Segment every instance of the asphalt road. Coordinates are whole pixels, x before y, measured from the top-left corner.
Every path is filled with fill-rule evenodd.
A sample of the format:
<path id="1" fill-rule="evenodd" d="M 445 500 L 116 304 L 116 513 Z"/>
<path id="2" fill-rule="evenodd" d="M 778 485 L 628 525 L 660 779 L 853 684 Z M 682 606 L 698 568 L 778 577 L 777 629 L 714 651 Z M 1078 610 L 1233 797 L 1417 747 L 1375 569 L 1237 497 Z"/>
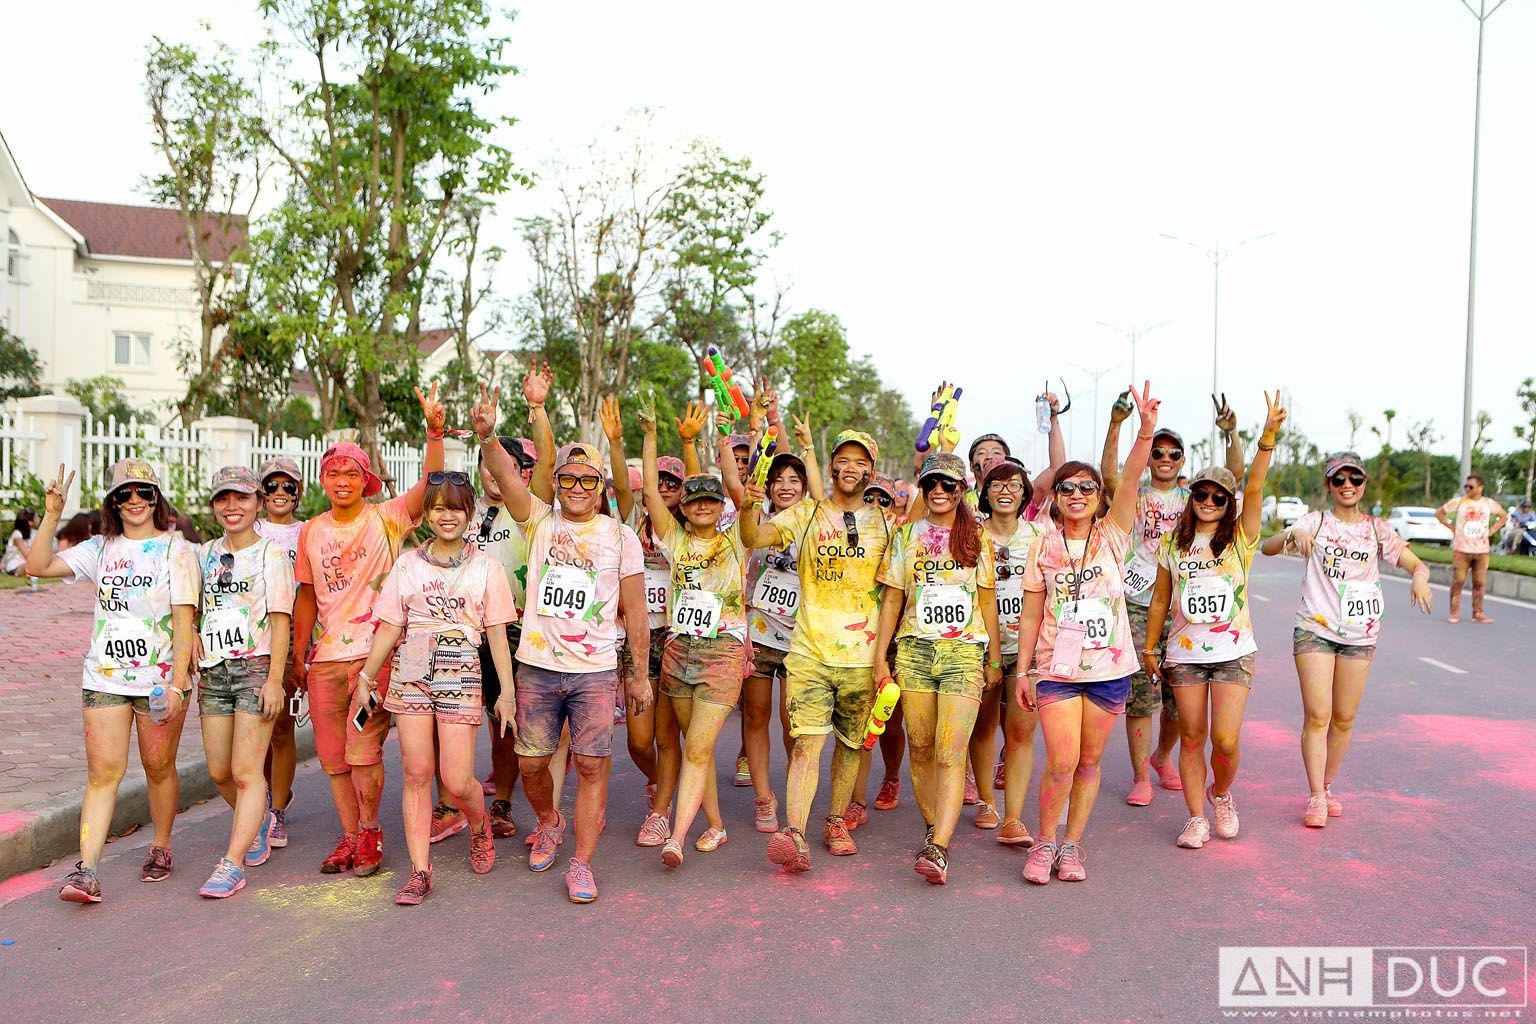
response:
<path id="1" fill-rule="evenodd" d="M 503 842 L 492 874 L 472 876 L 462 835 L 434 848 L 437 889 L 420 909 L 391 904 L 406 861 L 400 833 L 397 754 L 390 748 L 385 806 L 386 870 L 372 879 L 321 876 L 316 870 L 337 832 L 324 781 L 312 765 L 301 770 L 291 846 L 254 870 L 247 890 L 222 903 L 195 896 L 226 840 L 228 813 L 213 804 L 193 809 L 177 826 L 174 877 L 153 887 L 136 881 L 148 836 L 143 831 L 110 845 L 101 870 L 107 902 L 82 909 L 54 897 L 64 864 L 0 884 L 0 1010 L 5 1020 L 261 1021 L 870 1020 L 1219 1021 L 1217 970 L 1219 946 L 1372 945 L 1528 945 L 1535 931 L 1532 795 L 1536 787 L 1536 609 L 1494 602 L 1495 626 L 1445 624 L 1443 589 L 1432 619 L 1410 611 L 1405 581 L 1388 580 L 1389 617 L 1339 791 L 1347 812 L 1322 831 L 1300 826 L 1306 788 L 1296 747 L 1301 707 L 1288 642 L 1299 576 L 1295 563 L 1259 560 L 1253 588 L 1261 649 L 1237 788 L 1243 835 L 1190 852 L 1173 846 L 1186 815 L 1180 795 L 1159 791 L 1148 809 L 1124 805 L 1130 774 L 1121 736 L 1113 738 L 1100 805 L 1086 838 L 1088 882 L 1031 887 L 1019 879 L 1025 857 L 963 821 L 952 848 L 950 885 L 930 888 L 910 868 L 922 827 L 910 797 L 857 832 L 858 856 L 834 861 L 816 845 L 810 874 L 786 878 L 765 862 L 763 837 L 751 830 L 751 790 L 722 788 L 732 839 L 717 854 L 694 854 L 674 873 L 632 842 L 643 812 L 640 778 L 622 755 L 617 759 L 606 833 L 595 863 L 602 899 L 582 908 L 565 900 L 562 863 L 545 875 L 528 873 L 521 842 Z M 722 769 L 735 749 L 734 717 L 722 742 Z M 519 825 L 533 821 L 519 794 Z"/>

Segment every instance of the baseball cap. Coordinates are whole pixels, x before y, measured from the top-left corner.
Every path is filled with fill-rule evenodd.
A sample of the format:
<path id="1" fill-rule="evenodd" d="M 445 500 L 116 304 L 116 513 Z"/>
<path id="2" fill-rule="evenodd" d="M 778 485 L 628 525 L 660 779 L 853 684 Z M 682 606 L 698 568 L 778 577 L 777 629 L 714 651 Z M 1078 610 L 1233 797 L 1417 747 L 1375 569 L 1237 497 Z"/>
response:
<path id="1" fill-rule="evenodd" d="M 885 474 L 877 472 L 869 484 L 865 488 L 866 493 L 872 489 L 884 491 L 889 496 L 894 498 L 896 493 L 894 481 L 890 477 Z"/>
<path id="2" fill-rule="evenodd" d="M 672 476 L 681 483 L 687 476 L 685 466 L 682 460 L 675 456 L 661 456 L 657 461 L 657 468 L 658 476 L 665 475 Z"/>
<path id="3" fill-rule="evenodd" d="M 372 472 L 370 456 L 358 445 L 347 440 L 332 445 L 323 453 L 320 466 L 322 475 L 333 461 L 350 460 L 357 464 L 365 478 L 363 497 L 371 497 L 383 490 L 383 483 L 381 478 Z"/>
<path id="4" fill-rule="evenodd" d="M 708 499 L 725 502 L 725 494 L 723 486 L 719 479 L 710 474 L 697 474 L 687 478 L 683 483 L 683 493 L 679 504 L 685 505 L 692 501 Z"/>
<path id="5" fill-rule="evenodd" d="M 964 484 L 966 477 L 966 465 L 958 456 L 951 452 L 931 452 L 924 460 L 918 474 L 919 483 L 930 477 L 944 477 Z"/>
<path id="6" fill-rule="evenodd" d="M 1169 428 L 1159 428 L 1154 432 L 1153 439 L 1154 444 L 1159 438 L 1166 438 L 1170 439 L 1178 446 L 1181 451 L 1185 448 L 1184 441 L 1179 433 Z"/>
<path id="7" fill-rule="evenodd" d="M 256 494 L 259 488 L 259 483 L 255 474 L 248 467 L 241 465 L 224 466 L 216 471 L 211 479 L 210 492 L 211 498 L 215 498 L 221 493 L 231 491 L 244 494 Z"/>
<path id="8" fill-rule="evenodd" d="M 865 432 L 854 429 L 848 427 L 835 436 L 832 446 L 833 454 L 844 445 L 849 443 L 856 444 L 865 449 L 871 460 L 878 463 L 878 447 L 872 436 Z"/>
<path id="9" fill-rule="evenodd" d="M 594 446 L 584 442 L 575 442 L 564 445 L 560 448 L 557 455 L 555 469 L 557 473 L 573 465 L 584 465 L 597 470 L 601 475 L 601 462 L 598 451 Z"/>
<path id="10" fill-rule="evenodd" d="M 103 496 L 104 500 L 122 487 L 137 483 L 149 484 L 159 490 L 160 485 L 152 465 L 146 460 L 135 457 L 129 457 L 114 463 L 110 472 L 111 483 Z"/>
<path id="11" fill-rule="evenodd" d="M 1227 492 L 1229 496 L 1236 496 L 1237 480 L 1233 473 L 1224 466 L 1210 466 L 1200 470 L 1189 483 L 1190 488 L 1201 482 L 1209 482 L 1217 485 Z"/>
<path id="12" fill-rule="evenodd" d="M 1011 455 L 1011 448 L 1001 435 L 994 433 L 986 433 L 974 439 L 968 450 L 967 462 L 974 462 L 976 449 L 983 443 L 990 441 L 1001 445 L 1004 450 L 1006 456 Z"/>
<path id="13" fill-rule="evenodd" d="M 297 461 L 289 456 L 275 456 L 264 461 L 256 472 L 256 476 L 259 482 L 264 484 L 269 477 L 276 475 L 286 475 L 293 479 L 302 489 L 303 483 L 302 471 Z"/>
<path id="14" fill-rule="evenodd" d="M 753 444 L 752 437 L 747 434 L 734 433 L 727 436 L 726 441 L 729 448 L 733 449 L 743 447 L 751 448 Z"/>
<path id="15" fill-rule="evenodd" d="M 1325 478 L 1331 477 L 1342 468 L 1353 468 L 1368 476 L 1368 472 L 1361 457 L 1353 451 L 1340 451 L 1328 455 L 1325 462 L 1324 473 Z"/>
<path id="16" fill-rule="evenodd" d="M 640 469 L 630 466 L 627 469 L 627 476 L 630 489 L 633 492 L 640 492 L 643 488 L 643 475 Z"/>

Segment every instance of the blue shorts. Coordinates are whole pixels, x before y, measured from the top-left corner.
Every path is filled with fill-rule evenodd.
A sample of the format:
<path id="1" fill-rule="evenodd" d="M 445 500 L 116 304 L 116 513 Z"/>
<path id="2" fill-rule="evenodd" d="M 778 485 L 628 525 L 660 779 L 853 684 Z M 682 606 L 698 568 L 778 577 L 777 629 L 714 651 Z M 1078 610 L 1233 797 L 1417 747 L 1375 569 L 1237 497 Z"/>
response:
<path id="1" fill-rule="evenodd" d="M 1125 713 L 1131 687 L 1131 677 L 1127 676 L 1122 678 L 1089 682 L 1081 681 L 1064 681 L 1042 678 L 1037 681 L 1036 690 L 1037 708 L 1066 699 L 1082 697 L 1089 700 L 1109 714 L 1118 715 Z"/>
<path id="2" fill-rule="evenodd" d="M 615 669 L 584 673 L 566 673 L 518 663 L 514 690 L 517 703 L 515 753 L 522 757 L 546 757 L 555 753 L 564 724 L 569 724 L 572 752 L 578 755 L 603 758 L 610 757 L 616 690 L 618 681 Z"/>

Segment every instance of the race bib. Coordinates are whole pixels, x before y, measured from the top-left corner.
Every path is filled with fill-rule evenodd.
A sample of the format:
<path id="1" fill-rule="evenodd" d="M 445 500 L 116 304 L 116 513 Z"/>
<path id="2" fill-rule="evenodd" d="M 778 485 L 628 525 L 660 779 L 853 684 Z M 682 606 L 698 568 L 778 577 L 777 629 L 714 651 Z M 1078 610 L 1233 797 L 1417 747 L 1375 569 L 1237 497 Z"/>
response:
<path id="1" fill-rule="evenodd" d="M 1017 620 L 1021 614 L 1023 589 L 1021 578 L 1014 577 L 1000 582 L 995 591 L 999 622 L 1008 628 L 1017 629 Z"/>
<path id="2" fill-rule="evenodd" d="M 596 582 L 594 573 L 573 567 L 552 565 L 546 567 L 540 578 L 537 606 L 539 614 L 558 618 L 573 619 L 584 616 L 594 600 Z"/>
<path id="3" fill-rule="evenodd" d="M 1383 592 L 1378 581 L 1367 583 L 1345 583 L 1341 599 L 1341 609 L 1345 626 L 1364 631 L 1381 619 L 1384 608 Z"/>
<path id="4" fill-rule="evenodd" d="M 148 627 L 140 620 L 106 620 L 97 636 L 93 652 L 98 668 L 104 672 L 119 671 L 156 664 L 158 660 L 158 645 Z"/>
<path id="5" fill-rule="evenodd" d="M 696 637 L 715 638 L 718 634 L 722 601 L 720 596 L 711 591 L 691 589 L 677 592 L 673 605 L 672 628 L 677 633 Z"/>
<path id="6" fill-rule="evenodd" d="M 1102 650 L 1110 648 L 1113 638 L 1114 619 L 1110 601 L 1104 598 L 1084 598 L 1075 602 L 1068 600 L 1063 603 L 1058 619 L 1059 623 L 1073 623 L 1081 626 L 1084 631 L 1082 649 L 1087 650 Z"/>
<path id="7" fill-rule="evenodd" d="M 645 569 L 644 574 L 644 582 L 646 597 L 647 613 L 653 615 L 665 615 L 670 591 L 670 572 L 665 569 Z"/>
<path id="8" fill-rule="evenodd" d="M 252 649 L 254 640 L 250 626 L 250 609 L 245 607 L 234 607 L 209 610 L 203 615 L 200 632 L 205 663 L 209 664 L 236 659 Z"/>
<path id="9" fill-rule="evenodd" d="M 972 590 L 969 586 L 953 585 L 920 585 L 917 592 L 916 621 L 920 635 L 926 638 L 955 637 L 970 620 L 973 604 Z"/>
<path id="10" fill-rule="evenodd" d="M 1463 534 L 1466 539 L 1473 540 L 1483 540 L 1487 535 L 1487 523 L 1482 520 L 1468 520 L 1463 525 Z"/>
<path id="11" fill-rule="evenodd" d="M 1157 572 L 1156 566 L 1134 551 L 1129 562 L 1125 567 L 1123 578 L 1124 593 L 1128 596 L 1137 595 L 1148 589 L 1155 583 Z"/>
<path id="12" fill-rule="evenodd" d="M 792 618 L 798 613 L 800 599 L 800 580 L 798 575 L 775 569 L 767 569 L 760 576 L 752 597 L 753 607 L 776 616 Z"/>
<path id="13" fill-rule="evenodd" d="M 1234 592 L 1230 582 L 1225 576 L 1190 577 L 1182 582 L 1181 608 L 1187 621 L 1193 624 L 1213 624 L 1231 621 L 1235 610 Z"/>

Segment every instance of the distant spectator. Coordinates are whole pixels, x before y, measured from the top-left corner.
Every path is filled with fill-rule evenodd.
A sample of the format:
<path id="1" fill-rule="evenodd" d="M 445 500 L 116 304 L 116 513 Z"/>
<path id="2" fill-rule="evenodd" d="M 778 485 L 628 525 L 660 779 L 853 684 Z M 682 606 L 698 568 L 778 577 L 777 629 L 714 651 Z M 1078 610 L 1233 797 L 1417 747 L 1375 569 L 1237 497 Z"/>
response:
<path id="1" fill-rule="evenodd" d="M 1530 499 L 1523 499 L 1520 503 L 1518 510 L 1514 511 L 1510 518 L 1511 527 L 1509 540 L 1507 546 L 1511 553 L 1519 555 L 1530 555 L 1536 552 L 1536 513 Z"/>
<path id="2" fill-rule="evenodd" d="M 205 538 L 191 517 L 184 513 L 173 509 L 174 520 L 173 525 L 173 532 L 179 533 L 189 544 L 196 545 L 203 543 Z"/>
<path id="3" fill-rule="evenodd" d="M 93 509 L 88 512 L 84 511 L 76 514 L 57 534 L 57 550 L 62 551 L 85 542 L 91 537 L 101 534 L 101 509 Z"/>
<path id="4" fill-rule="evenodd" d="M 33 529 L 37 521 L 37 513 L 32 508 L 23 508 L 18 512 L 0 565 L 5 573 L 13 575 L 21 574 L 30 545 Z"/>

